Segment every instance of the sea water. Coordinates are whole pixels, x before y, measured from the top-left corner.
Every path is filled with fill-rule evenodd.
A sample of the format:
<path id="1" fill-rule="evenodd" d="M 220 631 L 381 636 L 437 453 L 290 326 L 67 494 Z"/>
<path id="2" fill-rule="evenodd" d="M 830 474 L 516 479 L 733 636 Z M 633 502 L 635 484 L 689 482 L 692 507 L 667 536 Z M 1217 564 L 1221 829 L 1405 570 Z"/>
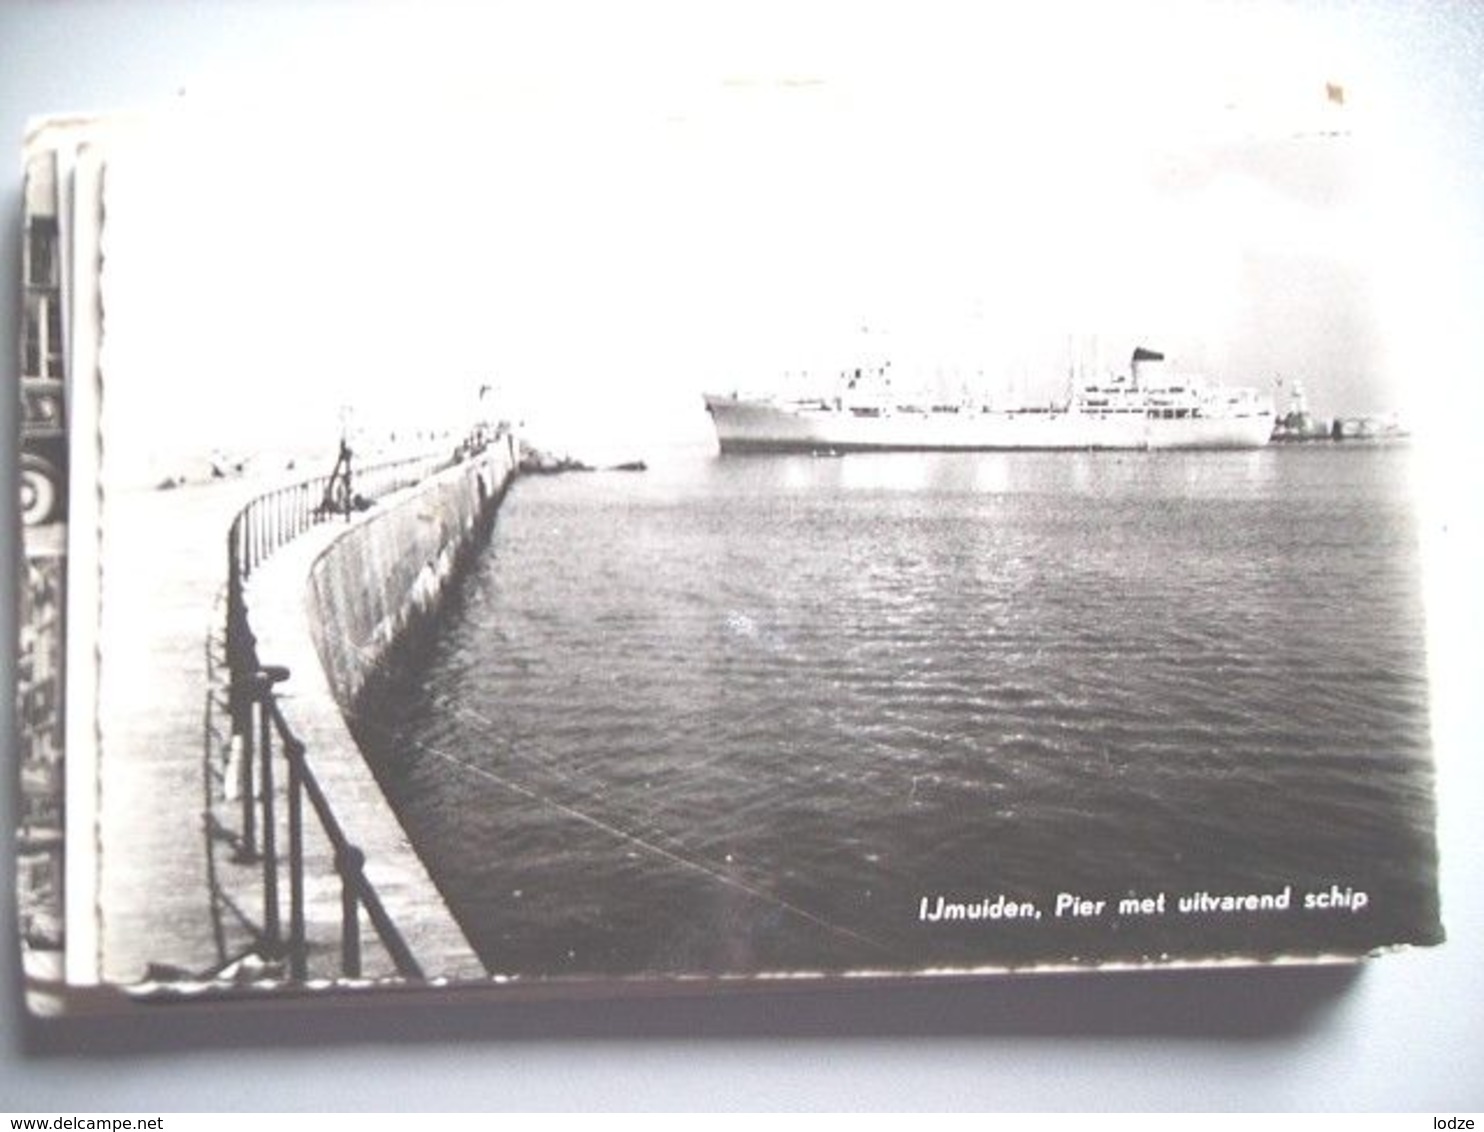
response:
<path id="1" fill-rule="evenodd" d="M 454 912 L 492 972 L 532 975 L 914 969 L 1351 951 L 1437 936 L 1424 628 L 1407 447 L 1358 444 L 1283 446 L 1248 452 L 913 454 L 721 457 L 709 450 L 679 451 L 642 471 L 521 478 L 429 644 L 407 653 L 356 727 L 384 786 Z"/>

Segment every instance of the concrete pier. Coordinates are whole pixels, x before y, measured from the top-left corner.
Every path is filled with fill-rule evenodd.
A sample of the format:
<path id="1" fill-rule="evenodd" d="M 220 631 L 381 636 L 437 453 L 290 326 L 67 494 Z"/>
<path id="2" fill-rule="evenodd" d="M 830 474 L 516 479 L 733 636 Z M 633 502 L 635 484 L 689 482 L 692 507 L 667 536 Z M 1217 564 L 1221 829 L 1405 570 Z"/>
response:
<path id="1" fill-rule="evenodd" d="M 232 517 L 257 491 L 245 480 L 117 497 L 107 508 L 110 543 L 104 585 L 102 668 L 99 765 L 98 970 L 104 982 L 130 983 L 146 978 L 197 977 L 251 947 L 263 914 L 263 868 L 259 860 L 237 860 L 219 844 L 207 853 L 206 749 L 214 742 L 204 726 L 209 689 L 206 636 L 219 610 L 217 596 L 225 580 L 226 532 Z M 474 980 L 486 974 L 412 847 L 350 734 L 342 712 L 401 633 L 437 602 L 514 472 L 514 444 L 502 436 L 484 452 L 350 516 L 320 523 L 281 547 L 253 571 L 244 594 L 260 663 L 287 668 L 291 676 L 275 689 L 284 720 L 306 749 L 306 761 L 349 841 L 366 854 L 365 875 L 427 976 Z M 306 803 L 304 890 L 309 979 L 339 976 L 343 894 L 329 841 Z M 364 978 L 389 976 L 395 969 L 364 912 L 360 916 Z M 286 861 L 284 785 L 288 773 L 279 747 L 275 778 L 279 856 Z M 281 916 L 288 924 L 287 868 L 279 881 Z M 233 804 L 215 800 L 217 810 L 231 814 Z"/>
<path id="2" fill-rule="evenodd" d="M 347 525 L 331 522 L 317 526 L 284 547 L 255 572 L 247 592 L 249 615 L 263 664 L 287 667 L 291 677 L 278 688 L 283 715 L 307 749 L 307 761 L 329 799 L 348 838 L 367 855 L 365 871 L 427 974 L 462 978 L 479 977 L 485 973 L 386 801 L 347 726 L 313 641 L 308 583 L 312 565 L 337 539 L 347 536 Z M 311 973 L 322 976 L 335 966 L 333 952 L 339 942 L 341 906 L 332 850 L 316 820 L 306 817 L 307 934 L 311 945 Z M 367 976 L 376 977 L 395 973 L 362 917 Z M 248 887 L 257 895 L 257 877 L 252 876 Z"/>

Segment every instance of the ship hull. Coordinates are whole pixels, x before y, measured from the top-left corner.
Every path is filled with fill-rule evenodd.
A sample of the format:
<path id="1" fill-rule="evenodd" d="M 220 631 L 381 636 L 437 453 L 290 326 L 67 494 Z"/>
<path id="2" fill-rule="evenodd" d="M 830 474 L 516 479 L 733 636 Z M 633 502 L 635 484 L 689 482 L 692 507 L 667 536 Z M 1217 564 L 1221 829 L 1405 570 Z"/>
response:
<path id="1" fill-rule="evenodd" d="M 1131 413 L 1101 415 L 1065 410 L 921 412 L 915 411 L 863 415 L 844 410 L 780 405 L 768 401 L 707 395 L 706 402 L 722 453 L 771 452 L 951 451 L 1045 450 L 1250 449 L 1264 446 L 1272 435 L 1272 411 L 1166 419 Z"/>

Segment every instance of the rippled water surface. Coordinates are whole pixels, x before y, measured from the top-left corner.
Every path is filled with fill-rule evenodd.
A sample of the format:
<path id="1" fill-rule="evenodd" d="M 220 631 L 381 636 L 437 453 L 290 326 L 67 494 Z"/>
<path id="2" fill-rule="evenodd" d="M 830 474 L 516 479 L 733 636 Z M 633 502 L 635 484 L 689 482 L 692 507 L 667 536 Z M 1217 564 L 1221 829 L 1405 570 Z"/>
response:
<path id="1" fill-rule="evenodd" d="M 522 479 L 434 640 L 406 661 L 359 729 L 416 845 L 491 970 L 525 974 L 862 969 L 1359 948 L 1432 936 L 1436 914 L 1422 617 L 1405 448 L 1325 445 L 1244 453 L 1046 453 L 725 458 L 682 452 L 643 472 Z M 1288 908 L 1182 913 L 1181 897 L 1283 893 Z M 939 899 L 967 906 L 1002 896 L 1041 917 L 933 920 Z M 1061 893 L 1108 903 L 1090 915 L 1055 914 Z M 1164 912 L 1119 911 L 1119 899 L 1162 895 Z M 1351 906 L 1303 908 L 1311 893 Z"/>

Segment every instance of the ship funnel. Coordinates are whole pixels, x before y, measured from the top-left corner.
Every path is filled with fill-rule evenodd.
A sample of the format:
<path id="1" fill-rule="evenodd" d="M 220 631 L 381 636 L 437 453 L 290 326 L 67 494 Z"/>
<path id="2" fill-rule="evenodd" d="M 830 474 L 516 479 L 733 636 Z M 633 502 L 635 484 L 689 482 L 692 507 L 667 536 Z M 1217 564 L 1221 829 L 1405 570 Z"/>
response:
<path id="1" fill-rule="evenodd" d="M 1136 389 L 1144 387 L 1144 376 L 1158 371 L 1159 366 L 1164 360 L 1164 355 L 1159 352 L 1140 346 L 1134 349 L 1131 359 L 1131 385 Z"/>

